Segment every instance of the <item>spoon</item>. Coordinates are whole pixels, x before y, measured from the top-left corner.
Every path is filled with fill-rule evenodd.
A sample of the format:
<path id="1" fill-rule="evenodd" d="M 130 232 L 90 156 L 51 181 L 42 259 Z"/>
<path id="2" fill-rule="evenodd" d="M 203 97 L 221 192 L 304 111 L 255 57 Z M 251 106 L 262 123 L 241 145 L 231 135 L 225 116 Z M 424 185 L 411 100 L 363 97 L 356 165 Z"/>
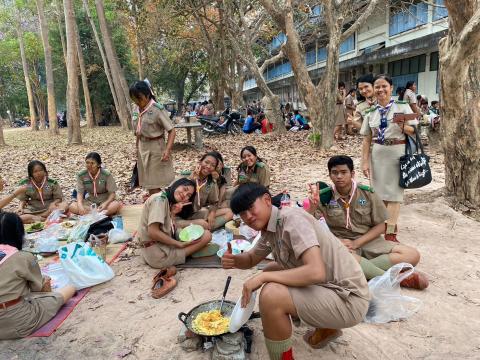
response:
<path id="1" fill-rule="evenodd" d="M 223 293 L 222 299 L 221 302 L 220 310 L 220 314 L 222 314 L 222 309 L 226 295 L 227 292 L 231 281 L 231 276 L 228 276 L 227 279 Z"/>

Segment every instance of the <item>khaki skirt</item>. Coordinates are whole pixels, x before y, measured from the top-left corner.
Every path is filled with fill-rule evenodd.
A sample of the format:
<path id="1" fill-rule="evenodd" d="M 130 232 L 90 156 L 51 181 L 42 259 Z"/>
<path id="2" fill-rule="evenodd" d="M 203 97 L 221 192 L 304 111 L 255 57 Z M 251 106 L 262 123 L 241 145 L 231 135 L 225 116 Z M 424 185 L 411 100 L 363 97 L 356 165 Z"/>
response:
<path id="1" fill-rule="evenodd" d="M 152 189 L 164 188 L 170 184 L 174 179 L 175 175 L 172 160 L 164 161 L 161 160 L 166 147 L 164 137 L 156 140 L 140 140 L 137 153 L 137 163 L 140 186 L 147 190 Z"/>
<path id="2" fill-rule="evenodd" d="M 335 125 L 338 126 L 345 125 L 346 121 L 345 118 L 345 114 L 344 105 L 342 104 L 336 104 L 335 113 L 336 121 Z"/>
<path id="3" fill-rule="evenodd" d="M 400 173 L 399 164 L 399 159 L 405 152 L 405 145 L 402 144 L 386 146 L 387 145 L 373 144 L 371 159 L 372 167 L 372 185 L 375 191 L 383 201 L 399 202 L 403 202 L 404 189 L 399 186 Z"/>

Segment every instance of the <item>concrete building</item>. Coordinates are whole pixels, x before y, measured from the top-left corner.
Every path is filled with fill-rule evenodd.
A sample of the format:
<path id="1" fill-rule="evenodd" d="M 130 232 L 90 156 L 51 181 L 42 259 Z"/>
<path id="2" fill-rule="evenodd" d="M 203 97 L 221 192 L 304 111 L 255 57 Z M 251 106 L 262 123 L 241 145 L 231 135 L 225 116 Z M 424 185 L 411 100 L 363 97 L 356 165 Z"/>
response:
<path id="1" fill-rule="evenodd" d="M 405 86 L 406 82 L 412 80 L 417 83 L 417 94 L 423 94 L 430 101 L 439 99 L 438 54 L 438 40 L 445 36 L 448 28 L 447 18 L 448 14 L 442 0 L 431 0 L 430 4 L 420 1 L 400 8 L 379 6 L 363 27 L 341 45 L 340 54 L 340 68 L 339 81 L 345 82 L 347 90 L 355 86 L 356 80 L 359 76 L 369 73 L 377 74 L 382 73 L 388 73 L 393 79 L 395 89 L 400 86 Z M 268 68 L 264 75 L 270 87 L 274 93 L 280 96 L 282 103 L 291 102 L 296 108 L 305 109 L 294 79 L 290 64 L 287 59 Z M 306 46 L 306 62 L 311 75 L 314 80 L 318 80 L 325 65 L 327 56 L 326 49 L 317 43 Z M 258 100 L 262 97 L 253 78 L 246 81 L 244 85 L 244 93 L 246 101 Z M 270 45 L 273 50 L 280 45 L 284 39 L 282 33 L 274 39 Z"/>

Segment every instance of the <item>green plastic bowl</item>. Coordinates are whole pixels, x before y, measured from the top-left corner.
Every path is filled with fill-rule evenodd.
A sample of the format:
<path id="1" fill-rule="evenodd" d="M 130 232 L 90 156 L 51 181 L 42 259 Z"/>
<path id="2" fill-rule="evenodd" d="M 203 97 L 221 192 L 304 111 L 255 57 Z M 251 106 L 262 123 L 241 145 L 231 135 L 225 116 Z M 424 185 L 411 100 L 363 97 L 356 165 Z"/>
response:
<path id="1" fill-rule="evenodd" d="M 202 226 L 194 224 L 191 224 L 185 228 L 180 231 L 179 236 L 180 241 L 185 242 L 190 242 L 198 239 L 203 235 L 205 230 Z"/>

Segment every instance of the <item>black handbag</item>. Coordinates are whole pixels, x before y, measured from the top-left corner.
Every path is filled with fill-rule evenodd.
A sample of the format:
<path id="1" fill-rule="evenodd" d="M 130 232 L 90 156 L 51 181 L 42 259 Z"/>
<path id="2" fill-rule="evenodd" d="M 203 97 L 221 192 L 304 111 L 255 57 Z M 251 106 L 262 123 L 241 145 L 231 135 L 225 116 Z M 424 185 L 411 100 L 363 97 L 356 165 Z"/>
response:
<path id="1" fill-rule="evenodd" d="M 86 238 L 88 239 L 89 238 L 91 234 L 98 235 L 103 234 L 107 234 L 110 230 L 114 228 L 111 217 L 107 217 L 94 223 L 90 225 Z"/>
<path id="2" fill-rule="evenodd" d="M 135 165 L 132 171 L 132 174 L 130 182 L 130 190 L 132 190 L 139 186 L 138 168 L 137 163 L 135 163 Z"/>
<path id="3" fill-rule="evenodd" d="M 430 157 L 424 153 L 424 150 L 416 127 L 414 127 L 415 131 L 415 138 L 414 142 L 417 148 L 413 151 L 410 141 L 406 141 L 405 148 L 405 155 L 400 157 L 400 176 L 399 185 L 401 188 L 410 189 L 420 188 L 428 184 L 432 181 L 432 176 L 429 161 Z"/>

